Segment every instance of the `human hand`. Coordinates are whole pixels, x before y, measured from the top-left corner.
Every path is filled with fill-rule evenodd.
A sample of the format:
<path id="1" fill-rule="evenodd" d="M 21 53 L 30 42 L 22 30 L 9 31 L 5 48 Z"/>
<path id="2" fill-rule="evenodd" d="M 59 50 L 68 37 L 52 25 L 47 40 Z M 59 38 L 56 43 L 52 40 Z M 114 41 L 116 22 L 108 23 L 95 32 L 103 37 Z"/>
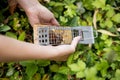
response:
<path id="1" fill-rule="evenodd" d="M 81 38 L 80 36 L 76 37 L 72 40 L 72 41 L 70 45 L 60 45 L 55 47 L 57 51 L 55 52 L 59 54 L 58 55 L 54 57 L 50 58 L 50 60 L 59 61 L 66 61 L 67 59 L 70 55 L 71 54 L 75 52 L 75 49 L 77 45 Z"/>
<path id="2" fill-rule="evenodd" d="M 68 57 L 70 54 L 74 52 L 78 42 L 79 42 L 79 41 L 81 37 L 79 36 L 80 37 L 75 37 L 72 42 L 71 45 L 65 45 L 55 46 L 57 47 L 53 46 L 43 46 L 37 45 L 30 43 L 19 41 L 15 39 L 7 37 L 0 35 L 0 45 L 1 43 L 0 50 L 0 62 L 16 61 L 29 60 L 37 60 L 42 59 L 46 60 L 46 59 L 58 61 L 65 61 Z M 14 50 L 12 49 L 15 48 Z"/>
<path id="3" fill-rule="evenodd" d="M 39 0 L 28 0 L 30 1 L 26 0 L 17 0 L 18 2 L 25 11 L 28 17 L 30 24 L 33 26 L 37 24 L 48 25 L 54 25 L 58 26 L 59 24 L 55 18 L 52 12 L 50 11 L 45 7 L 41 5 L 38 1 Z"/>

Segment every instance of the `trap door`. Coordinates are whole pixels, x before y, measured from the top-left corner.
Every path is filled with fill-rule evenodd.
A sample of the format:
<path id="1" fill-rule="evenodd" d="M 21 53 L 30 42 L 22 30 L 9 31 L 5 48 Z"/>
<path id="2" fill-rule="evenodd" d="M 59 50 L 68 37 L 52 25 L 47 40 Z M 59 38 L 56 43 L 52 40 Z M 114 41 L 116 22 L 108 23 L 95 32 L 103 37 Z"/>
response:
<path id="1" fill-rule="evenodd" d="M 82 37 L 82 38 L 79 43 L 84 44 L 93 44 L 94 42 L 94 37 L 93 30 L 92 26 L 78 26 L 76 27 L 72 27 L 73 37 L 76 37 L 77 35 Z M 73 34 L 76 33 L 76 35 Z M 74 31 L 75 31 L 75 32 L 74 33 Z"/>

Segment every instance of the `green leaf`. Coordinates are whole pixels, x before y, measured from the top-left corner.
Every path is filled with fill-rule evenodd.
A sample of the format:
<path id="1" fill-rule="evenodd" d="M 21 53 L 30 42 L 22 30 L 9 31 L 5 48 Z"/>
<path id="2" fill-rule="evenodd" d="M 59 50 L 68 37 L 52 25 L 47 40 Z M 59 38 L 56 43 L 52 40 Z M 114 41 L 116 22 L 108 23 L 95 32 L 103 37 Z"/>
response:
<path id="1" fill-rule="evenodd" d="M 102 10 L 105 6 L 106 2 L 106 0 L 96 0 L 91 4 L 95 6 L 94 7 L 98 8 L 102 8 Z"/>
<path id="2" fill-rule="evenodd" d="M 12 76 L 14 73 L 14 68 L 9 68 L 8 72 L 6 74 L 7 77 Z"/>
<path id="3" fill-rule="evenodd" d="M 0 80 L 11 80 L 8 78 L 0 78 Z"/>
<path id="4" fill-rule="evenodd" d="M 44 66 L 43 67 L 50 65 L 50 61 L 48 60 L 37 60 L 37 64 L 40 66 Z"/>
<path id="5" fill-rule="evenodd" d="M 71 71 L 76 72 L 82 71 L 86 68 L 86 64 L 82 61 L 80 60 L 79 59 L 77 63 L 75 63 L 68 65 L 71 70 Z"/>
<path id="6" fill-rule="evenodd" d="M 56 7 L 57 5 L 57 7 L 59 6 L 63 6 L 66 5 L 60 2 L 58 2 L 50 1 L 49 5 L 52 6 Z"/>
<path id="7" fill-rule="evenodd" d="M 72 54 L 68 57 L 67 64 L 68 65 L 69 65 L 73 63 L 74 54 Z"/>
<path id="8" fill-rule="evenodd" d="M 36 72 L 37 72 L 38 68 L 39 67 L 35 64 L 28 64 L 30 65 L 26 67 L 26 71 L 25 71 L 29 78 L 31 79 Z"/>
<path id="9" fill-rule="evenodd" d="M 10 76 L 10 79 L 8 80 L 18 80 L 16 79 L 21 80 L 23 79 L 21 78 L 23 77 L 19 76 L 19 71 L 17 71 L 13 74 L 15 75 Z"/>
<path id="10" fill-rule="evenodd" d="M 79 57 L 83 52 L 84 51 L 77 51 L 74 53 L 73 60 L 77 60 Z"/>
<path id="11" fill-rule="evenodd" d="M 82 19 L 81 24 L 82 26 L 86 26 L 87 24 L 87 22 L 83 20 Z"/>
<path id="12" fill-rule="evenodd" d="M 50 68 L 51 72 L 58 72 L 59 68 L 60 67 L 56 64 L 52 64 L 54 65 L 50 65 Z"/>
<path id="13" fill-rule="evenodd" d="M 41 80 L 41 75 L 38 73 L 36 73 L 33 78 L 32 80 Z"/>
<path id="14" fill-rule="evenodd" d="M 105 69 L 106 70 L 109 66 L 108 62 L 106 61 L 108 60 L 101 60 L 101 62 L 100 63 L 96 63 L 96 66 L 97 70 L 101 70 Z"/>
<path id="15" fill-rule="evenodd" d="M 0 25 L 0 32 L 5 32 L 11 29 L 8 25 Z"/>
<path id="16" fill-rule="evenodd" d="M 19 35 L 18 40 L 23 41 L 24 41 L 26 33 L 24 31 Z"/>
<path id="17" fill-rule="evenodd" d="M 6 34 L 5 35 L 9 37 L 11 37 L 17 39 L 17 35 L 15 33 L 11 32 L 6 32 Z"/>
<path id="18" fill-rule="evenodd" d="M 100 71 L 103 78 L 104 77 L 107 75 L 107 69 L 109 68 L 109 64 L 108 64 L 107 60 L 101 60 L 101 62 L 96 64 L 96 69 Z"/>
<path id="19" fill-rule="evenodd" d="M 67 76 L 62 74 L 56 74 L 53 78 L 53 80 L 67 80 Z"/>
<path id="20" fill-rule="evenodd" d="M 32 64 L 35 64 L 35 61 L 33 60 L 29 60 L 31 61 L 20 61 L 20 64 L 23 66 L 28 66 Z"/>
<path id="21" fill-rule="evenodd" d="M 81 78 L 85 77 L 85 73 L 82 71 L 78 72 L 77 71 L 76 76 L 77 78 Z"/>
<path id="22" fill-rule="evenodd" d="M 113 22 L 109 19 L 108 18 L 105 22 L 105 24 L 108 28 L 112 28 L 113 26 Z"/>
<path id="23" fill-rule="evenodd" d="M 49 74 L 44 74 L 41 80 L 49 80 Z"/>
<path id="24" fill-rule="evenodd" d="M 66 23 L 68 20 L 68 19 L 62 16 L 60 16 L 60 20 L 62 23 Z"/>
<path id="25" fill-rule="evenodd" d="M 77 8 L 75 5 L 71 4 L 70 5 L 66 5 L 66 7 L 65 5 L 66 11 L 64 11 L 65 16 L 67 16 L 73 18 L 75 15 L 76 17 L 76 12 L 74 12 L 78 9 Z"/>
<path id="26" fill-rule="evenodd" d="M 69 25 L 72 26 L 78 26 L 78 23 L 79 17 L 76 16 L 71 20 Z"/>
<path id="27" fill-rule="evenodd" d="M 28 76 L 30 80 L 37 71 L 38 69 L 38 66 L 37 66 L 35 61 L 33 60 L 31 61 L 21 61 L 20 63 L 21 65 L 26 67 L 26 68 L 25 72 Z"/>
<path id="28" fill-rule="evenodd" d="M 65 74 L 67 75 L 69 72 L 69 68 L 65 66 L 63 66 L 59 68 L 58 73 Z"/>
<path id="29" fill-rule="evenodd" d="M 108 35 L 104 34 L 102 34 L 100 38 L 103 40 L 107 40 L 108 39 Z"/>
<path id="30" fill-rule="evenodd" d="M 86 9 L 91 10 L 93 10 L 94 9 L 92 4 L 89 4 L 95 2 L 92 0 L 83 0 L 83 5 Z"/>
<path id="31" fill-rule="evenodd" d="M 105 42 L 106 46 L 110 47 L 112 45 L 113 41 L 110 39 L 109 39 L 105 40 Z"/>
<path id="32" fill-rule="evenodd" d="M 97 21 L 101 21 L 102 17 L 102 14 L 98 13 L 97 13 L 96 17 L 97 15 L 96 19 L 97 17 Z"/>
<path id="33" fill-rule="evenodd" d="M 120 78 L 120 69 L 117 69 L 115 75 L 116 80 L 119 80 Z"/>
<path id="34" fill-rule="evenodd" d="M 80 72 L 81 71 L 85 70 L 86 66 L 86 65 L 82 60 L 78 60 L 77 64 L 78 64 L 80 68 Z"/>
<path id="35" fill-rule="evenodd" d="M 106 26 L 103 19 L 101 17 L 100 24 L 100 28 L 106 28 Z"/>
<path id="36" fill-rule="evenodd" d="M 112 19 L 113 21 L 117 23 L 120 23 L 120 13 L 116 14 L 112 17 Z"/>
<path id="37" fill-rule="evenodd" d="M 106 15 L 108 18 L 112 17 L 115 13 L 114 9 L 111 7 L 110 8 L 107 12 Z"/>
<path id="38" fill-rule="evenodd" d="M 81 70 L 79 65 L 75 63 L 68 65 L 71 70 L 71 71 L 78 72 Z"/>
<path id="39" fill-rule="evenodd" d="M 16 31 L 19 30 L 20 26 L 20 22 L 19 24 L 20 20 L 17 18 L 13 18 L 13 25 L 12 25 L 14 30 Z"/>
<path id="40" fill-rule="evenodd" d="M 116 68 L 116 65 L 117 64 L 113 63 L 110 65 L 113 70 L 117 69 Z"/>
<path id="41" fill-rule="evenodd" d="M 97 80 L 97 75 L 96 77 L 97 71 L 95 67 L 90 67 L 92 68 L 87 68 L 85 71 L 86 80 Z"/>

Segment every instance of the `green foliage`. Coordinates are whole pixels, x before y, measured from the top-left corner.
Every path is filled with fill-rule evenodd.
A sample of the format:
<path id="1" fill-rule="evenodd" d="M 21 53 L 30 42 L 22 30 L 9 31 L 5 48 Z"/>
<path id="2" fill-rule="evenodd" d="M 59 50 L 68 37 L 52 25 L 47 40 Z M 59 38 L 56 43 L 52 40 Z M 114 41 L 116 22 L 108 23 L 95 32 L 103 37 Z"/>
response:
<path id="1" fill-rule="evenodd" d="M 99 8 L 104 9 L 106 4 L 106 0 L 95 0 L 92 4 L 95 8 Z"/>
<path id="2" fill-rule="evenodd" d="M 98 32 L 98 36 L 95 40 L 95 44 L 91 45 L 87 45 L 79 44 L 76 49 L 75 53 L 69 56 L 68 60 L 65 62 L 58 62 L 45 60 L 23 61 L 16 63 L 0 63 L 0 80 L 80 80 L 111 80 L 119 80 L 120 78 L 120 31 L 118 30 L 120 26 L 120 0 L 50 0 L 50 2 L 46 3 L 45 4 L 43 0 L 42 3 L 44 5 L 53 12 L 57 20 L 60 22 L 61 26 L 69 26 L 73 27 L 78 26 L 90 26 L 97 27 Z M 19 40 L 23 41 L 32 42 L 32 29 L 29 24 L 28 20 L 24 12 L 19 10 L 16 11 L 13 15 L 7 14 L 5 12 L 9 12 L 8 7 L 8 6 L 4 7 L 0 5 L 0 33 Z M 7 1 L 2 1 L 5 2 Z"/>
<path id="3" fill-rule="evenodd" d="M 1 24 L 0 27 L 0 32 L 5 32 L 11 29 L 8 25 Z"/>

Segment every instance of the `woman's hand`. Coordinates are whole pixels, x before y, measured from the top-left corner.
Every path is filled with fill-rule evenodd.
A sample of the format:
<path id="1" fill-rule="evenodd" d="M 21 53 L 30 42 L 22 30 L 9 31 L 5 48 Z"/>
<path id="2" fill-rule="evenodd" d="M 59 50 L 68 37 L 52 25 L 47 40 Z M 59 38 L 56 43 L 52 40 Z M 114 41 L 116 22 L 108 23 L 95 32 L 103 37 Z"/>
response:
<path id="1" fill-rule="evenodd" d="M 12 38 L 7 37 L 0 35 L 0 46 L 1 44 L 0 49 L 0 62 L 18 61 L 27 60 L 37 60 L 42 59 L 46 60 L 46 59 L 50 60 L 61 61 L 65 61 L 68 57 L 68 56 L 74 52 L 78 42 L 79 42 L 80 38 L 81 37 L 75 37 L 72 42 L 71 45 L 62 45 L 54 47 L 55 46 L 45 46 L 37 45 L 29 43 L 16 40 Z"/>
<path id="2" fill-rule="evenodd" d="M 52 12 L 47 9 L 47 8 L 40 4 L 38 0 L 17 0 L 17 1 L 25 11 L 28 17 L 30 24 L 33 26 L 37 24 L 48 25 L 54 25 L 58 26 L 59 24 L 55 18 Z"/>
<path id="3" fill-rule="evenodd" d="M 67 59 L 70 55 L 71 54 L 74 52 L 75 52 L 76 47 L 81 38 L 80 36 L 76 37 L 72 40 L 72 41 L 70 45 L 60 45 L 55 47 L 56 49 L 56 53 L 58 53 L 58 55 L 54 57 L 50 58 L 50 60 L 61 61 L 66 61 Z"/>

